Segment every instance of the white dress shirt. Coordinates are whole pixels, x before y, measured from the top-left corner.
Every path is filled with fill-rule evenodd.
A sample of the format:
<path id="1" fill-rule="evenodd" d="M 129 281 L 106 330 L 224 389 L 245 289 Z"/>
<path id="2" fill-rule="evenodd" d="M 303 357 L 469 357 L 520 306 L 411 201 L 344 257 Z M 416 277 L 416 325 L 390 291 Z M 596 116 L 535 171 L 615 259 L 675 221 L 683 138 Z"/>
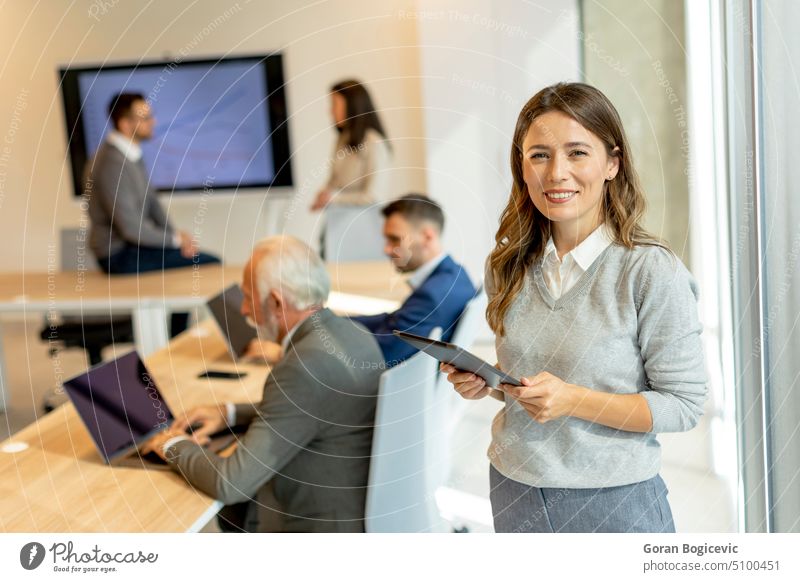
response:
<path id="1" fill-rule="evenodd" d="M 421 266 L 408 278 L 407 283 L 412 289 L 416 289 L 423 284 L 432 273 L 439 265 L 447 255 L 443 252 L 438 255 Z"/>
<path id="2" fill-rule="evenodd" d="M 553 298 L 557 299 L 570 290 L 598 257 L 614 241 L 609 229 L 604 222 L 599 226 L 581 243 L 560 260 L 552 237 L 546 242 L 542 264 L 542 275 L 549 291 Z"/>
<path id="3" fill-rule="evenodd" d="M 111 130 L 107 136 L 107 141 L 114 146 L 130 161 L 136 163 L 142 158 L 142 150 L 139 144 L 115 130 Z"/>

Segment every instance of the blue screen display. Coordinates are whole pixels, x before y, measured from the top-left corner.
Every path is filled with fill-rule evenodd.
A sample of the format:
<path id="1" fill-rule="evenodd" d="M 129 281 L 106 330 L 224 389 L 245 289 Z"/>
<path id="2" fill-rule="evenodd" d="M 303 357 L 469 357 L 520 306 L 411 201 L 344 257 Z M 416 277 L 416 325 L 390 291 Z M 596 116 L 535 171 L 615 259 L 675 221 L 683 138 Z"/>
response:
<path id="1" fill-rule="evenodd" d="M 161 190 L 198 188 L 207 183 L 229 187 L 271 184 L 275 174 L 271 139 L 271 127 L 267 102 L 268 89 L 265 69 L 258 60 L 250 61 L 222 61 L 207 63 L 183 63 L 176 66 L 148 66 L 80 71 L 77 76 L 85 143 L 88 156 L 92 156 L 111 126 L 107 111 L 110 100 L 118 92 L 135 92 L 143 94 L 150 104 L 156 119 L 155 135 L 151 141 L 142 142 L 143 155 L 153 186 Z"/>

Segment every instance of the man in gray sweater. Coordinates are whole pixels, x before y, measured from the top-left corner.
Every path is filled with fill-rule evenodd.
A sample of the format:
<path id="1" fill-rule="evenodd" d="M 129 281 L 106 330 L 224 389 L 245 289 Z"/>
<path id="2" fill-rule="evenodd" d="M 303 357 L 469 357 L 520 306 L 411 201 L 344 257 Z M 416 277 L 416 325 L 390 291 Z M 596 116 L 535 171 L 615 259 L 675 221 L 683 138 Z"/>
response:
<path id="1" fill-rule="evenodd" d="M 91 222 L 90 247 L 102 270 L 110 274 L 123 274 L 190 266 L 197 264 L 220 262 L 215 256 L 199 252 L 196 242 L 187 232 L 176 230 L 169 222 L 157 199 L 157 193 L 151 186 L 149 176 L 142 159 L 141 142 L 152 139 L 155 122 L 151 109 L 142 95 L 134 93 L 121 93 L 113 97 L 109 105 L 109 114 L 114 127 L 100 146 L 87 168 L 84 193 Z"/>

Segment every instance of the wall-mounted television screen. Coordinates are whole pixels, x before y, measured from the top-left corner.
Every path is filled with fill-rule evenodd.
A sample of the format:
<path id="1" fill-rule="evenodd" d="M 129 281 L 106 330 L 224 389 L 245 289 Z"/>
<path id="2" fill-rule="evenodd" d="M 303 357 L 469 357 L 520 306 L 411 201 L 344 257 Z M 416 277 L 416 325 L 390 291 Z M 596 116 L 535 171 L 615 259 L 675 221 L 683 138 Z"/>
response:
<path id="1" fill-rule="evenodd" d="M 122 92 L 142 93 L 157 119 L 153 139 L 141 143 L 144 162 L 149 172 L 152 186 L 161 191 L 179 191 L 254 188 L 292 185 L 288 129 L 281 56 L 276 55 L 196 60 L 184 60 L 62 68 L 60 73 L 75 194 L 83 193 L 83 178 L 86 164 L 113 126 L 108 116 L 108 105 L 115 94 Z"/>

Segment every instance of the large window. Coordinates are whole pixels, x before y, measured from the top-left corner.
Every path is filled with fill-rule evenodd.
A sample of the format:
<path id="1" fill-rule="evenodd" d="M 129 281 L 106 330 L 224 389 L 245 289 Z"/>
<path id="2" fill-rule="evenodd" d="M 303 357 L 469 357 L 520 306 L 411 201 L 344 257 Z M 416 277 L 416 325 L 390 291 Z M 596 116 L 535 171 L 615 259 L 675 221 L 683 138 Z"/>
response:
<path id="1" fill-rule="evenodd" d="M 795 34 L 800 17 L 800 5 L 792 0 L 738 0 L 722 3 L 726 42 L 727 158 L 729 179 L 733 308 L 740 475 L 743 527 L 748 531 L 800 532 L 800 334 L 800 276 L 797 271 L 800 255 L 800 207 L 797 190 L 800 166 L 794 158 L 800 149 L 800 87 L 795 66 L 800 60 L 800 41 Z"/>

